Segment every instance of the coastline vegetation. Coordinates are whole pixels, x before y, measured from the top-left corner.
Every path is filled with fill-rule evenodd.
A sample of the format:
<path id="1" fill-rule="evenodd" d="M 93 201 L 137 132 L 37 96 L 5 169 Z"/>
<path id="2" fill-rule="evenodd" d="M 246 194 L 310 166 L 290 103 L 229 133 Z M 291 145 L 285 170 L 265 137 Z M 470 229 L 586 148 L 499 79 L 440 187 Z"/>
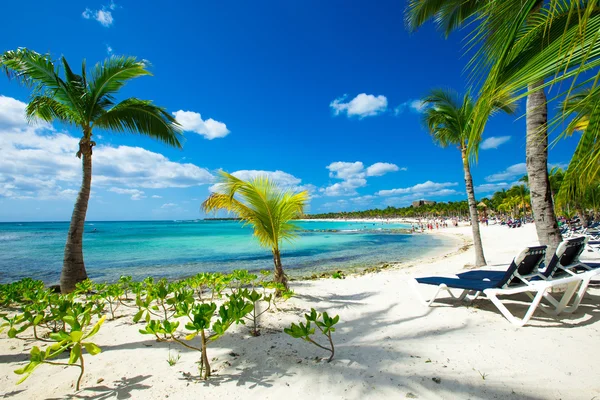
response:
<path id="1" fill-rule="evenodd" d="M 0 285 L 0 306 L 1 314 L 0 333 L 6 332 L 8 338 L 31 341 L 42 346 L 34 345 L 30 353 L 30 360 L 24 367 L 14 370 L 16 374 L 24 376 L 17 383 L 23 382 L 42 364 L 80 367 L 80 372 L 75 386 L 78 391 L 85 371 L 84 350 L 92 356 L 101 352 L 101 347 L 88 340 L 97 334 L 109 315 L 113 319 L 129 316 L 134 324 L 144 324 L 139 333 L 146 335 L 153 335 L 158 342 L 172 342 L 200 353 L 199 371 L 202 379 L 208 379 L 212 372 L 207 351 L 209 344 L 219 339 L 233 325 L 250 323 L 249 335 L 255 337 L 260 335 L 260 318 L 265 312 L 277 309 L 276 291 L 284 293 L 283 300 L 287 300 L 293 293 L 284 291 L 282 284 L 272 280 L 273 273 L 265 270 L 256 275 L 245 270 L 237 270 L 229 274 L 203 273 L 178 281 L 156 280 L 150 277 L 138 283 L 125 275 L 115 284 L 97 283 L 87 280 L 78 284 L 75 290 L 68 294 L 56 293 L 42 283 L 27 278 L 10 284 Z M 324 312 L 311 319 L 329 340 L 333 358 L 333 346 L 331 338 L 332 327 L 339 321 L 339 317 L 330 318 Z M 117 304 L 131 310 L 116 317 L 115 313 Z M 65 352 L 69 353 L 68 362 L 52 361 Z"/>

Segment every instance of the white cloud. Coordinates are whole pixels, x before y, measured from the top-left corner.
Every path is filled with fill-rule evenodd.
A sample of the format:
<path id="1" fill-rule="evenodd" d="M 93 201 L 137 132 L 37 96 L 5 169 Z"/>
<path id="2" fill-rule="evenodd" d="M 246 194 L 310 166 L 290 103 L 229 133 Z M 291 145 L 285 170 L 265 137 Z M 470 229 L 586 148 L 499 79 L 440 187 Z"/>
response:
<path id="1" fill-rule="evenodd" d="M 210 140 L 227 136 L 230 132 L 224 123 L 212 119 L 204 120 L 201 118 L 201 114 L 196 112 L 179 110 L 179 111 L 173 113 L 176 119 L 182 126 L 184 130 L 194 132 L 201 135 Z"/>
<path id="2" fill-rule="evenodd" d="M 78 139 L 65 133 L 52 131 L 45 126 L 32 127 L 27 124 L 23 111 L 26 104 L 0 95 L 0 177 L 0 197 L 29 198 L 33 197 L 41 199 L 71 196 L 80 184 L 81 174 L 81 161 L 75 156 L 78 146 Z M 210 183 L 215 179 L 208 171 L 193 164 L 173 162 L 161 154 L 152 152 L 138 147 L 122 146 L 117 147 L 105 146 L 98 146 L 93 153 L 94 173 L 94 187 L 163 188 L 196 186 Z"/>
<path id="3" fill-rule="evenodd" d="M 151 198 L 156 199 L 160 199 L 163 197 L 159 195 L 152 195 Z"/>
<path id="4" fill-rule="evenodd" d="M 481 143 L 480 148 L 484 150 L 491 149 L 496 149 L 501 145 L 509 141 L 511 137 L 509 136 L 502 136 L 498 137 L 490 137 L 486 139 Z"/>
<path id="5" fill-rule="evenodd" d="M 401 169 L 394 164 L 381 162 L 375 163 L 367 168 L 360 161 L 354 162 L 342 162 L 338 161 L 332 163 L 326 167 L 329 171 L 329 177 L 335 179 L 339 179 L 343 182 L 338 182 L 319 190 L 326 196 L 334 197 L 337 196 L 352 196 L 357 195 L 356 189 L 367 185 L 367 177 L 374 176 L 381 176 L 389 172 L 394 172 Z"/>
<path id="6" fill-rule="evenodd" d="M 108 55 L 112 55 L 113 53 L 113 49 L 110 45 L 106 45 L 106 50 Z"/>
<path id="7" fill-rule="evenodd" d="M 166 203 L 164 204 L 159 208 L 163 208 L 162 209 L 175 207 L 178 205 L 174 203 Z"/>
<path id="8" fill-rule="evenodd" d="M 416 113 L 420 113 L 424 111 L 428 107 L 427 104 L 418 99 L 409 100 L 401 104 L 394 108 L 394 115 L 398 116 L 403 113 L 407 110 Z"/>
<path id="9" fill-rule="evenodd" d="M 230 173 L 239 179 L 246 181 L 254 179 L 260 176 L 268 178 L 274 182 L 283 189 L 288 190 L 292 190 L 296 192 L 307 190 L 312 197 L 317 197 L 312 193 L 316 190 L 313 184 L 303 184 L 301 179 L 283 171 L 278 170 L 274 171 L 256 170 L 240 170 Z M 209 187 L 210 192 L 218 191 L 219 185 L 218 183 Z"/>
<path id="10" fill-rule="evenodd" d="M 140 200 L 146 197 L 144 192 L 138 189 L 125 189 L 116 187 L 112 187 L 107 190 L 118 194 L 122 194 L 131 195 L 131 200 Z"/>
<path id="11" fill-rule="evenodd" d="M 401 170 L 397 165 L 391 163 L 377 162 L 366 169 L 367 176 L 381 176 L 389 172 L 395 172 Z M 401 169 L 406 170 L 406 168 Z"/>
<path id="12" fill-rule="evenodd" d="M 504 181 L 512 179 L 516 177 L 520 177 L 527 173 L 526 167 L 526 163 L 520 163 L 509 166 L 506 170 L 501 172 L 487 176 L 485 179 L 488 182 L 493 182 Z"/>
<path id="13" fill-rule="evenodd" d="M 361 93 L 348 102 L 344 103 L 348 95 L 345 95 L 336 99 L 330 103 L 330 107 L 334 110 L 335 115 L 338 115 L 342 113 L 346 113 L 348 117 L 355 116 L 362 118 L 369 116 L 374 116 L 384 112 L 387 108 L 388 102 L 386 97 L 382 95 L 376 96 L 364 93 Z"/>
<path id="14" fill-rule="evenodd" d="M 488 183 L 475 186 L 474 190 L 477 192 L 481 193 L 494 192 L 510 186 L 508 183 L 504 182 L 500 182 L 496 183 Z"/>
<path id="15" fill-rule="evenodd" d="M 358 205 L 364 206 L 370 204 L 373 200 L 377 198 L 376 196 L 372 195 L 365 195 L 363 196 L 362 196 L 350 199 L 351 202 Z"/>
<path id="16" fill-rule="evenodd" d="M 94 10 L 87 8 L 83 11 L 82 16 L 85 19 L 93 19 L 97 21 L 105 27 L 109 27 L 113 24 L 114 20 L 112 13 L 112 11 L 116 9 L 116 4 L 112 1 L 108 6 L 104 6 L 99 10 Z"/>
<path id="17" fill-rule="evenodd" d="M 426 181 L 426 182 L 415 185 L 411 187 L 386 190 L 382 190 L 376 193 L 377 195 L 382 196 L 389 196 L 401 194 L 417 193 L 418 194 L 429 194 L 436 193 L 448 188 L 449 187 L 457 186 L 459 184 L 455 182 L 450 182 L 438 183 L 430 181 Z M 450 192 L 444 192 L 444 194 L 451 194 Z M 457 191 L 452 190 L 453 194 Z"/>

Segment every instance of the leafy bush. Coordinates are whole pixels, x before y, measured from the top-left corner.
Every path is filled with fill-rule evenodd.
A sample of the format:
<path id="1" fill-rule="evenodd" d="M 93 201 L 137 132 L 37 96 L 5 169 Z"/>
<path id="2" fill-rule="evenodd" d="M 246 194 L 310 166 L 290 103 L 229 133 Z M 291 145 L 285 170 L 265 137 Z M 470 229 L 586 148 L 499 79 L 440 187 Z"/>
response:
<path id="1" fill-rule="evenodd" d="M 335 330 L 334 325 L 339 322 L 339 314 L 332 318 L 326 313 L 328 312 L 318 313 L 313 307 L 310 314 L 305 314 L 306 324 L 302 322 L 298 324 L 292 323 L 290 327 L 284 329 L 284 332 L 293 337 L 301 339 L 329 352 L 330 352 L 330 356 L 327 362 L 329 362 L 333 359 L 335 350 L 332 338 L 332 334 Z M 315 333 L 315 328 L 312 327 L 311 322 L 318 328 L 321 333 L 328 339 L 329 347 L 326 347 L 316 342 L 312 337 Z"/>

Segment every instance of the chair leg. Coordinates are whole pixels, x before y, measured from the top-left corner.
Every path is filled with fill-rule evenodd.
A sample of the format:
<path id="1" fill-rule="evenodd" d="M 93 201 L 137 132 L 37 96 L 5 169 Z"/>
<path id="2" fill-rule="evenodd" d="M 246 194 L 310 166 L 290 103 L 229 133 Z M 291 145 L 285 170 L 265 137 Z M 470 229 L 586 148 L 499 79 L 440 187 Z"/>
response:
<path id="1" fill-rule="evenodd" d="M 495 293 L 491 291 L 484 291 L 484 293 L 492 302 L 509 322 L 516 326 L 521 327 L 525 325 L 530 320 L 542 299 L 544 295 L 547 290 L 547 287 L 537 292 L 525 315 L 522 319 L 515 317 L 499 299 Z"/>
<path id="2" fill-rule="evenodd" d="M 463 290 L 459 296 L 457 296 L 444 284 L 437 286 L 437 290 L 431 299 L 427 300 L 424 298 L 419 289 L 419 285 L 420 285 L 416 279 L 411 279 L 410 281 L 411 285 L 419 300 L 423 305 L 430 307 L 433 303 L 438 297 L 441 291 L 446 291 L 451 297 L 460 301 L 466 298 L 469 292 L 468 290 Z M 478 294 L 475 295 L 478 296 Z"/>

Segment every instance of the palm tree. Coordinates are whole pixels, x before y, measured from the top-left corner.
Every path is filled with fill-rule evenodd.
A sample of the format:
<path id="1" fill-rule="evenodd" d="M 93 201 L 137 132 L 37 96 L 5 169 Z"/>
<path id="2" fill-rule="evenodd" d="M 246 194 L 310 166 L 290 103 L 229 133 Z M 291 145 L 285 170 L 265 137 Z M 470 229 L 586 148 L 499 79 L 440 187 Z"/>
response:
<path id="1" fill-rule="evenodd" d="M 202 207 L 205 212 L 224 210 L 232 212 L 247 224 L 252 225 L 255 237 L 259 240 L 260 245 L 271 249 L 274 263 L 274 281 L 283 285 L 285 290 L 289 290 L 287 279 L 281 260 L 280 247 L 283 241 L 290 241 L 295 239 L 297 227 L 291 221 L 303 215 L 304 209 L 308 200 L 308 191 L 296 193 L 290 190 L 282 190 L 269 178 L 260 176 L 246 182 L 221 170 L 221 180 L 217 191 L 213 193 L 202 203 Z M 282 291 L 278 289 L 276 294 L 281 296 Z"/>
<path id="2" fill-rule="evenodd" d="M 434 90 L 421 101 L 431 106 L 424 112 L 424 122 L 436 143 L 443 147 L 456 146 L 461 153 L 471 223 L 476 256 L 475 266 L 486 265 L 480 234 L 477 207 L 470 168 L 470 163 L 468 151 L 468 144 L 472 122 L 472 115 L 474 102 L 468 93 L 461 100 L 454 92 L 441 90 Z M 500 107 L 509 114 L 513 109 L 509 106 Z"/>
<path id="3" fill-rule="evenodd" d="M 523 211 L 523 215 L 526 215 L 527 204 L 530 202 L 527 200 L 530 193 L 529 189 L 524 185 L 517 185 L 512 187 L 508 191 L 509 196 L 516 197 L 518 199 L 517 203 L 519 207 L 521 207 Z"/>
<path id="4" fill-rule="evenodd" d="M 147 136 L 156 139 L 174 147 L 181 148 L 179 124 L 164 109 L 155 105 L 151 101 L 129 98 L 117 103 L 114 97 L 125 84 L 132 79 L 151 74 L 147 71 L 145 62 L 138 61 L 133 57 L 119 57 L 113 56 L 98 64 L 92 69 L 91 74 L 87 74 L 85 60 L 82 64 L 81 75 L 75 74 L 63 56 L 57 64 L 47 55 L 43 55 L 27 49 L 19 49 L 15 51 L 8 51 L 0 55 L 0 69 L 4 69 L 9 76 L 32 88 L 32 98 L 26 108 L 26 114 L 29 120 L 37 118 L 48 122 L 57 121 L 83 130 L 76 156 L 82 160 L 82 183 L 73 211 L 64 252 L 63 266 L 60 279 L 61 292 L 66 293 L 73 291 L 77 282 L 87 279 L 82 246 L 84 227 L 91 187 L 93 147 L 97 144 L 93 139 L 93 130 L 100 129 L 117 132 L 130 132 Z"/>
<path id="5" fill-rule="evenodd" d="M 446 34 L 470 19 L 478 22 L 469 42 L 469 48 L 479 48 L 469 64 L 472 78 L 483 80 L 481 92 L 475 108 L 471 144 L 478 142 L 496 100 L 508 93 L 522 92 L 521 97 L 527 96 L 527 168 L 537 233 L 540 243 L 549 245 L 549 257 L 562 238 L 556 221 L 547 170 L 547 103 L 544 87 L 562 80 L 572 78 L 571 87 L 575 86 L 577 77 L 583 72 L 597 67 L 600 63 L 597 52 L 600 48 L 600 38 L 597 34 L 597 27 L 600 22 L 600 12 L 595 1 L 539 0 L 514 0 L 492 1 L 470 0 L 410 0 L 407 11 L 407 26 L 413 30 L 433 17 L 445 30 Z"/>

